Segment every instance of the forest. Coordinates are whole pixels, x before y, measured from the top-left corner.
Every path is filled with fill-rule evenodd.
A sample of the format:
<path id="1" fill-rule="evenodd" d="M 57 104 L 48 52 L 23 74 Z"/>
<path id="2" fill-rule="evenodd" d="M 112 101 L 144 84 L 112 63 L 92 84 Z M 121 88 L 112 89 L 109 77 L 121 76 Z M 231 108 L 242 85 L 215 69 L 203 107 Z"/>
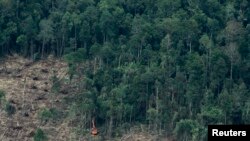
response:
<path id="1" fill-rule="evenodd" d="M 92 119 L 95 119 L 98 129 L 109 139 L 120 136 L 132 127 L 138 126 L 153 134 L 171 136 L 177 141 L 196 141 L 207 140 L 207 124 L 250 124 L 250 1 L 246 0 L 0 0 L 0 59 L 10 55 L 17 54 L 33 61 L 44 60 L 50 55 L 66 61 L 68 66 L 69 84 L 73 89 L 65 104 L 71 112 L 69 116 L 77 121 L 81 130 L 87 132 Z M 53 93 L 58 93 L 60 83 L 55 83 L 52 88 Z"/>

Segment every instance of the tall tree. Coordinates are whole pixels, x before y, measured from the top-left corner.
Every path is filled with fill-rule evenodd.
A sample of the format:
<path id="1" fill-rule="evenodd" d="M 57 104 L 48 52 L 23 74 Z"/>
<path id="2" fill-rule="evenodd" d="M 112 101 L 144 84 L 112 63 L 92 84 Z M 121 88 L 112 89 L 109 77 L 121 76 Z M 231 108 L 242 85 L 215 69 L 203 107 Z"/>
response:
<path id="1" fill-rule="evenodd" d="M 44 52 L 46 44 L 48 44 L 53 38 L 53 31 L 52 24 L 53 24 L 51 20 L 41 20 L 40 25 L 39 23 L 40 28 L 40 32 L 38 36 L 42 41 L 42 48 L 41 52 L 43 58 L 44 56 Z"/>

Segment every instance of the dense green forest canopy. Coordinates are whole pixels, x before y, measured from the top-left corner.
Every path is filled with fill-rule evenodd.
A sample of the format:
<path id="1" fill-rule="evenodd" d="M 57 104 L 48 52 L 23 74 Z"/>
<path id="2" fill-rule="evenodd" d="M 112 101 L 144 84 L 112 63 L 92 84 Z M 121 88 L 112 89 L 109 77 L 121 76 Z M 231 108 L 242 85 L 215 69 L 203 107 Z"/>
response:
<path id="1" fill-rule="evenodd" d="M 173 134 L 179 140 L 204 140 L 206 135 L 206 124 L 250 124 L 250 5 L 249 0 L 0 0 L 0 56 L 4 56 L 16 53 L 34 60 L 43 59 L 50 54 L 59 57 L 63 57 L 69 64 L 70 79 L 78 79 L 71 82 L 76 88 L 74 101 L 69 104 L 75 113 L 75 117 L 80 121 L 79 115 L 83 115 L 90 121 L 94 116 L 100 126 L 105 127 L 104 132 L 110 136 L 116 136 L 113 131 L 120 129 L 124 130 L 132 125 L 141 123 L 147 125 L 149 129 L 157 133 L 164 133 Z M 87 122 L 79 122 L 83 125 L 87 125 Z M 89 126 L 80 126 L 84 129 Z"/>

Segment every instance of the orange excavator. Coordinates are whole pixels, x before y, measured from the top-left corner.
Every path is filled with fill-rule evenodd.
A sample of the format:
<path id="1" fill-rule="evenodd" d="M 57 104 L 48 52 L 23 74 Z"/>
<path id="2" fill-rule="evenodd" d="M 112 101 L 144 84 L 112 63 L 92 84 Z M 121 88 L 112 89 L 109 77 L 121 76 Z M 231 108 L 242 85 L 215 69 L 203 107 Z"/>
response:
<path id="1" fill-rule="evenodd" d="M 91 134 L 95 136 L 96 135 L 98 134 L 97 127 L 96 129 L 94 118 L 92 121 L 92 125 Z"/>

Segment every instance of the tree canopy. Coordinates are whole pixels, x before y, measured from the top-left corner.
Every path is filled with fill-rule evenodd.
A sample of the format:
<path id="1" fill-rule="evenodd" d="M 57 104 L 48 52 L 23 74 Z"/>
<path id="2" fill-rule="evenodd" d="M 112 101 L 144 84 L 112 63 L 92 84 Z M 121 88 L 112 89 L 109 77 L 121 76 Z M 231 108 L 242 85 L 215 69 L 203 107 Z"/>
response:
<path id="1" fill-rule="evenodd" d="M 79 122 L 88 118 L 88 122 L 82 122 L 84 129 L 94 116 L 100 126 L 106 127 L 104 132 L 110 137 L 116 136 L 113 129 L 120 129 L 126 124 L 132 126 L 139 123 L 147 125 L 147 131 L 153 130 L 157 133 L 166 133 L 175 135 L 178 140 L 203 140 L 206 133 L 204 127 L 209 124 L 244 124 L 249 123 L 250 112 L 250 62 L 250 2 L 246 0 L 154 0 L 46 0 L 42 1 L 36 0 L 29 1 L 19 0 L 0 0 L 0 56 L 2 57 L 16 53 L 34 60 L 38 54 L 42 60 L 51 53 L 58 58 L 62 57 L 69 63 L 69 72 L 72 81 L 71 85 L 77 86 L 74 95 L 74 102 L 68 105 L 75 110 L 75 117 Z M 40 130 L 37 134 L 41 135 Z"/>

